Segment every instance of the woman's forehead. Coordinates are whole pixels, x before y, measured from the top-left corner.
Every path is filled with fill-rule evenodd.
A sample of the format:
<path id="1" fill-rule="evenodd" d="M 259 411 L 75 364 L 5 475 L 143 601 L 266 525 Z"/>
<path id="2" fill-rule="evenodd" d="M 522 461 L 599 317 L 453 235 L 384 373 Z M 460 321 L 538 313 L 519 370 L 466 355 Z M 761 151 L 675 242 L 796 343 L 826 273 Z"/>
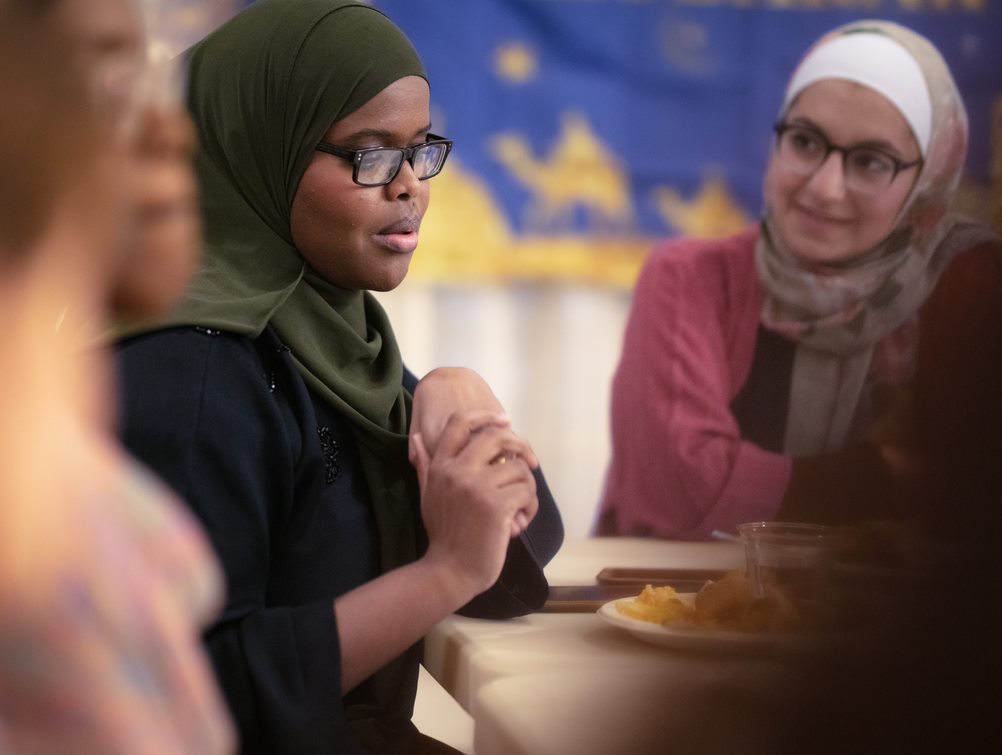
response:
<path id="1" fill-rule="evenodd" d="M 359 135 L 380 138 L 409 140 L 429 129 L 430 92 L 427 80 L 418 76 L 405 76 L 393 82 L 355 111 L 334 123 L 327 132 L 328 139 L 343 139 Z"/>
<path id="2" fill-rule="evenodd" d="M 827 135 L 836 141 L 841 138 L 848 144 L 855 142 L 885 142 L 903 152 L 918 152 L 918 144 L 906 119 L 892 102 L 875 90 L 856 82 L 838 79 L 824 79 L 808 86 L 794 100 L 787 113 L 786 120 L 803 119 L 824 129 Z"/>
<path id="3" fill-rule="evenodd" d="M 141 20 L 134 0 L 61 0 L 58 4 L 58 11 L 74 41 L 83 48 L 99 53 L 115 52 L 125 49 L 138 49 L 142 39 Z"/>
<path id="4" fill-rule="evenodd" d="M 897 108 L 909 125 L 923 153 L 928 149 L 933 123 L 933 103 L 926 72 L 921 61 L 897 35 L 907 38 L 907 31 L 890 24 L 865 22 L 855 27 L 849 27 L 825 36 L 820 43 L 811 48 L 797 67 L 788 85 L 783 108 L 788 109 L 789 103 L 812 84 L 831 79 L 857 82 L 879 92 Z"/>

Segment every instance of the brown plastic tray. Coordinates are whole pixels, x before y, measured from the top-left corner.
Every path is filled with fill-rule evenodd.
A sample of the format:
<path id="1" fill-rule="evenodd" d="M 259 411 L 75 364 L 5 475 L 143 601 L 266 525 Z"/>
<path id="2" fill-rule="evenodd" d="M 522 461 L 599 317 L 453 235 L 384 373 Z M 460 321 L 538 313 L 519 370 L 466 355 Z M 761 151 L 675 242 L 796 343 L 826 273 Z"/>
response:
<path id="1" fill-rule="evenodd" d="M 597 583 L 607 585 L 636 585 L 671 586 L 680 592 L 695 592 L 708 580 L 716 580 L 725 574 L 728 570 L 714 569 L 628 568 L 608 567 L 601 570 L 596 577 Z"/>

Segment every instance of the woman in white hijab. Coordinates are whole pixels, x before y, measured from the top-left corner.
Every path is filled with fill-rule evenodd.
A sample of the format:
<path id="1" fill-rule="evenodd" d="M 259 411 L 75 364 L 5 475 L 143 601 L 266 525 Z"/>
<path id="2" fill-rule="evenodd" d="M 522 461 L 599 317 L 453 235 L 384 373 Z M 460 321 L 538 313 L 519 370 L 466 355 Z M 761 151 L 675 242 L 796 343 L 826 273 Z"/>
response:
<path id="1" fill-rule="evenodd" d="M 775 130 L 775 140 L 764 183 L 765 212 L 760 225 L 727 240 L 669 242 L 652 254 L 640 278 L 613 388 L 613 456 L 597 526 L 599 533 L 695 538 L 745 522 L 778 518 L 838 522 L 914 516 L 933 523 L 972 521 L 999 482 L 991 475 L 999 444 L 986 441 L 1002 419 L 999 390 L 1002 248 L 990 231 L 947 211 L 966 156 L 968 118 L 946 64 L 928 40 L 894 23 L 861 20 L 827 33 L 809 49 L 790 80 Z M 963 517 L 944 497 L 968 502 Z"/>

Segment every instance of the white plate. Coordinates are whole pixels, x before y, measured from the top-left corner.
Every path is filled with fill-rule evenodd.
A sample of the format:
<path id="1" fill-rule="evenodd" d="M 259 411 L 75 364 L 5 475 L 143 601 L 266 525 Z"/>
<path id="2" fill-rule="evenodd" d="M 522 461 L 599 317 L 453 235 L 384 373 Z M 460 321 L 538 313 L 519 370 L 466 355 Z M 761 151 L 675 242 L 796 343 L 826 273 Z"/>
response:
<path id="1" fill-rule="evenodd" d="M 799 649 L 815 644 L 818 638 L 814 636 L 777 633 L 746 632 L 698 627 L 669 627 L 632 618 L 621 613 L 616 607 L 618 603 L 630 601 L 635 598 L 621 598 L 607 603 L 599 608 L 598 615 L 609 624 L 624 629 L 639 639 L 652 644 L 680 649 L 719 652 L 737 652 Z M 695 593 L 681 593 L 677 596 L 685 602 L 693 602 Z"/>

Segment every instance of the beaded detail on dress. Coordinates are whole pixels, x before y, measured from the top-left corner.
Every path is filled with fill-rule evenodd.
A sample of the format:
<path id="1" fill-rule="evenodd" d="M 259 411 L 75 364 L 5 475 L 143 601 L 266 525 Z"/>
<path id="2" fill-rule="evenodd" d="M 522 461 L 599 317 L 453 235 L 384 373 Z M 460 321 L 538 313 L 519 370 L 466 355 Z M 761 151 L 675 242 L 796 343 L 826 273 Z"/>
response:
<path id="1" fill-rule="evenodd" d="M 321 448 L 326 468 L 325 481 L 328 486 L 332 484 L 342 475 L 338 458 L 339 454 L 339 445 L 333 438 L 329 427 L 325 426 L 318 426 L 317 431 L 321 444 Z"/>
<path id="2" fill-rule="evenodd" d="M 271 372 L 266 375 L 270 392 L 274 393 L 277 388 L 277 383 L 276 370 L 272 369 Z M 283 345 L 276 350 L 276 354 L 280 355 L 291 351 L 288 346 Z"/>

